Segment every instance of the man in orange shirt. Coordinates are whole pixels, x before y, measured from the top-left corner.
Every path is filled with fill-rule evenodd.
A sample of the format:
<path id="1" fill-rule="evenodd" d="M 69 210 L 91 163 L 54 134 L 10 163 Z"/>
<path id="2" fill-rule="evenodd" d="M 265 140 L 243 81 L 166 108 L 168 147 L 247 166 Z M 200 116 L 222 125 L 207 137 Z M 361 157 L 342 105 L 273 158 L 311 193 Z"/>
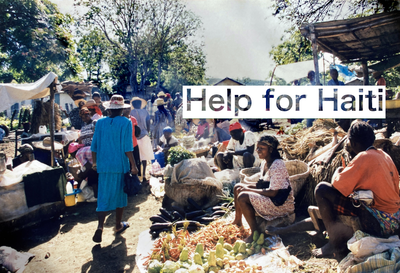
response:
<path id="1" fill-rule="evenodd" d="M 348 137 L 350 144 L 352 150 L 356 155 L 348 166 L 338 168 L 334 174 L 332 184 L 326 182 L 322 182 L 318 184 L 315 190 L 316 201 L 324 224 L 329 235 L 329 242 L 321 248 L 313 251 L 314 255 L 321 257 L 334 254 L 337 259 L 347 251 L 346 247 L 346 243 L 353 235 L 353 231 L 351 227 L 345 225 L 336 219 L 338 215 L 346 215 L 359 217 L 362 231 L 374 236 L 383 237 L 387 237 L 396 233 L 399 228 L 400 203 L 399 190 L 399 174 L 390 156 L 383 151 L 372 146 L 375 139 L 373 128 L 368 124 L 364 122 L 355 122 L 350 128 L 348 132 Z M 371 190 L 374 195 L 374 203 L 370 206 L 363 204 L 357 207 L 353 205 L 354 200 L 348 197 L 352 193 L 358 190 Z"/>
<path id="2" fill-rule="evenodd" d="M 140 168 L 141 164 L 140 157 L 139 148 L 137 140 L 137 136 L 141 135 L 140 134 L 140 128 L 138 127 L 138 123 L 135 117 L 131 116 L 130 114 L 131 108 L 124 108 L 123 112 L 123 116 L 131 120 L 132 124 L 132 135 L 133 149 L 133 153 L 135 161 L 135 163 L 139 171 L 139 174 L 137 175 L 140 175 Z M 130 101 L 128 99 L 127 103 L 125 100 L 125 104 L 130 105 Z"/>

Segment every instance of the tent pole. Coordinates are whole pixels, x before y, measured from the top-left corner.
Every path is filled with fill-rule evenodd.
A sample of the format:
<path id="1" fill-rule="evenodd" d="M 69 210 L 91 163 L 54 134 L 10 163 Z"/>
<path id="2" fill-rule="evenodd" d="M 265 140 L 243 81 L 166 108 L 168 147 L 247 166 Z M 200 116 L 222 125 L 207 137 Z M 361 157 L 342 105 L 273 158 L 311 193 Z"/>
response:
<path id="1" fill-rule="evenodd" d="M 277 66 L 275 66 L 272 73 L 270 81 L 270 84 L 269 84 L 271 87 L 273 79 L 275 70 Z"/>
<path id="2" fill-rule="evenodd" d="M 50 119 L 49 117 L 50 123 L 50 129 L 51 147 L 51 166 L 54 167 L 54 156 L 55 154 L 54 145 L 54 106 L 55 90 L 56 84 L 55 80 L 51 83 L 50 88 Z"/>
<path id="3" fill-rule="evenodd" d="M 316 35 L 314 30 L 314 26 L 312 23 L 310 26 L 312 47 L 313 58 L 314 62 L 315 74 L 315 83 L 316 85 L 320 85 L 319 70 L 318 59 L 318 55 L 316 39 Z"/>

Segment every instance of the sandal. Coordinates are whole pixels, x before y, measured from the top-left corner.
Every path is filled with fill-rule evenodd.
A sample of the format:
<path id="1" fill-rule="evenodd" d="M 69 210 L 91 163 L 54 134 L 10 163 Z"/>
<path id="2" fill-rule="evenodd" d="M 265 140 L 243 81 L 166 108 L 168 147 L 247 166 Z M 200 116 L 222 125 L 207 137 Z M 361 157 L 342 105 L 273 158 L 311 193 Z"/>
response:
<path id="1" fill-rule="evenodd" d="M 122 228 L 120 230 L 116 231 L 116 234 L 119 234 L 123 232 L 128 228 L 130 227 L 130 224 L 127 222 L 122 222 Z"/>
<path id="2" fill-rule="evenodd" d="M 103 230 L 101 229 L 97 229 L 92 239 L 93 241 L 97 243 L 101 243 L 102 239 L 102 234 Z"/>

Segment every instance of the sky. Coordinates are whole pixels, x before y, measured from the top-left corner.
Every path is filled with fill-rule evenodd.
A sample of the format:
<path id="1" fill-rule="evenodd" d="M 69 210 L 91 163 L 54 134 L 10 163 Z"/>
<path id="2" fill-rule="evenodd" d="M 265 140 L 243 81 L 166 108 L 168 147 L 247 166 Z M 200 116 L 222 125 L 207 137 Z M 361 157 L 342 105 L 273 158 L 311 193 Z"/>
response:
<path id="1" fill-rule="evenodd" d="M 196 14 L 202 20 L 202 30 L 197 33 L 205 45 L 203 50 L 206 55 L 207 63 L 206 77 L 241 79 L 247 77 L 252 79 L 263 80 L 267 79 L 270 71 L 272 71 L 275 65 L 269 56 L 269 52 L 272 48 L 280 43 L 280 39 L 284 32 L 284 28 L 277 18 L 272 17 L 271 0 L 187 0 L 186 3 L 187 8 Z M 57 4 L 61 12 L 66 13 L 74 14 L 73 0 L 50 0 Z"/>

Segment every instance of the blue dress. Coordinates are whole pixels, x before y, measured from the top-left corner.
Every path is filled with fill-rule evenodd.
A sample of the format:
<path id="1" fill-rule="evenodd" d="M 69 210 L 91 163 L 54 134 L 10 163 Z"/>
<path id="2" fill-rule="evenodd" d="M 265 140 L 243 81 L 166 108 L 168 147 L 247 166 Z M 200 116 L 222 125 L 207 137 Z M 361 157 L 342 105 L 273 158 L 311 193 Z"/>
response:
<path id="1" fill-rule="evenodd" d="M 113 118 L 108 117 L 100 119 L 97 121 L 91 146 L 91 150 L 97 153 L 97 171 L 99 174 L 98 197 L 96 211 L 108 211 L 127 206 L 127 195 L 123 192 L 124 182 L 124 174 L 130 171 L 129 159 L 125 154 L 125 152 L 133 151 L 132 136 L 132 125 L 130 120 L 122 116 L 118 116 Z"/>

